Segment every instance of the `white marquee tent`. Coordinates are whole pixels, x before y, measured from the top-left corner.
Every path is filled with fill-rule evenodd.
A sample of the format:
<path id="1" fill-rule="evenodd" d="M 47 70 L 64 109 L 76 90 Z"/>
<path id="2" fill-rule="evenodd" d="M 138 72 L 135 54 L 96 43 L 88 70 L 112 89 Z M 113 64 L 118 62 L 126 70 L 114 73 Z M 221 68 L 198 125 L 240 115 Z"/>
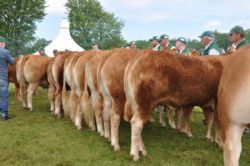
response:
<path id="1" fill-rule="evenodd" d="M 68 20 L 64 19 L 63 19 L 61 24 L 60 26 L 59 33 L 55 39 L 47 46 L 45 47 L 45 51 L 48 56 L 53 56 L 53 50 L 56 49 L 59 51 L 64 51 L 66 49 L 72 51 L 83 51 L 84 49 L 82 48 L 71 38 L 69 28 L 69 24 Z M 39 54 L 37 51 L 35 54 Z"/>

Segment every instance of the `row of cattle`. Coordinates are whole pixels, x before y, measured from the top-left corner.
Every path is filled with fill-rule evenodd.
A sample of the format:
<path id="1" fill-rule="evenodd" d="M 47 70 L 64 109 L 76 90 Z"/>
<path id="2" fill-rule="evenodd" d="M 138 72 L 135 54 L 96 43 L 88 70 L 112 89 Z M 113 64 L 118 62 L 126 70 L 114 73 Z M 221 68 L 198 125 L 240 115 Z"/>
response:
<path id="1" fill-rule="evenodd" d="M 173 112 L 176 109 L 178 120 L 177 128 L 184 132 L 190 137 L 192 136 L 189 121 L 191 112 L 193 106 L 199 106 L 203 108 L 204 113 L 208 129 L 206 137 L 212 141 L 211 128 L 214 120 L 217 131 L 216 134 L 215 142 L 224 148 L 224 159 L 225 165 L 238 165 L 238 161 L 241 153 L 241 137 L 244 129 L 250 122 L 249 98 L 250 96 L 250 54 L 250 46 L 246 46 L 229 56 L 186 57 L 167 51 L 158 52 L 150 50 L 143 51 L 127 49 L 116 49 L 104 51 L 64 52 L 60 52 L 53 58 L 38 56 L 28 55 L 21 58 L 17 58 L 14 66 L 10 66 L 9 75 L 10 81 L 15 83 L 17 88 L 17 96 L 22 102 L 24 107 L 33 110 L 32 102 L 32 98 L 37 88 L 40 86 L 48 88 L 48 96 L 51 105 L 50 109 L 59 119 L 63 111 L 65 117 L 70 117 L 78 129 L 82 128 L 83 118 L 87 125 L 93 130 L 97 129 L 99 133 L 110 141 L 115 151 L 120 149 L 119 142 L 119 125 L 122 118 L 131 123 L 131 148 L 130 153 L 134 160 L 139 160 L 139 151 L 143 156 L 147 154 L 144 145 L 141 134 L 144 125 L 151 119 L 151 115 L 155 108 L 160 106 L 164 106 L 168 108 L 170 123 L 174 129 Z M 182 117 L 185 121 L 185 126 L 182 125 Z"/>

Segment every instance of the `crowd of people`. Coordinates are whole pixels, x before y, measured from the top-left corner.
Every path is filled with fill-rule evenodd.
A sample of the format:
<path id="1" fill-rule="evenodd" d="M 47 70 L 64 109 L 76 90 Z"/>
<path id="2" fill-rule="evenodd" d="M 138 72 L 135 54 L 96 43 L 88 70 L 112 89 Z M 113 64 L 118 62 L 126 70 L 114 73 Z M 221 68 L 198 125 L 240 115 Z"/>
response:
<path id="1" fill-rule="evenodd" d="M 231 29 L 229 33 L 228 32 L 229 39 L 232 43 L 232 45 L 226 51 L 218 46 L 216 42 L 215 34 L 211 31 L 206 31 L 202 33 L 199 37 L 203 46 L 203 48 L 200 52 L 200 54 L 204 56 L 209 55 L 221 55 L 226 53 L 227 52 L 231 53 L 235 51 L 241 47 L 242 46 L 248 43 L 248 42 L 245 38 L 245 33 L 243 27 L 239 26 L 236 26 Z M 176 50 L 176 53 L 180 54 L 189 55 L 190 55 L 191 51 L 188 47 L 188 42 L 187 38 L 183 37 L 179 37 L 176 41 L 174 46 L 170 44 L 169 36 L 165 34 L 164 34 L 159 37 L 155 36 L 154 36 L 150 39 L 149 40 L 151 44 L 151 49 L 155 51 L 160 51 L 165 49 L 172 50 Z M 136 43 L 137 42 L 133 41 L 131 43 L 126 46 L 126 48 L 135 49 L 136 49 Z"/>
<path id="2" fill-rule="evenodd" d="M 14 64 L 14 59 L 10 53 L 5 47 L 8 43 L 8 42 L 4 37 L 0 36 L 0 110 L 3 120 L 9 120 L 8 107 L 8 64 Z M 151 45 L 151 49 L 156 51 L 160 51 L 165 49 L 172 50 L 176 50 L 176 53 L 186 55 L 190 55 L 191 51 L 188 47 L 188 40 L 184 37 L 180 37 L 175 41 L 175 46 L 171 45 L 169 39 L 169 35 L 164 34 L 159 37 L 155 36 L 150 39 Z M 208 55 L 220 55 L 226 53 L 217 46 L 214 33 L 211 31 L 204 31 L 199 37 L 201 40 L 201 42 L 204 47 L 201 52 L 201 55 L 205 56 Z M 229 39 L 233 44 L 228 48 L 227 52 L 233 52 L 235 51 L 244 45 L 248 43 L 245 38 L 245 34 L 244 29 L 240 26 L 235 26 L 230 30 L 229 35 Z M 132 41 L 126 48 L 131 49 L 137 49 L 136 42 Z M 92 51 L 99 51 L 98 45 L 96 42 L 92 42 Z M 43 56 L 47 56 L 43 47 L 39 49 L 39 54 Z M 53 54 L 55 54 L 59 51 L 53 49 Z"/>

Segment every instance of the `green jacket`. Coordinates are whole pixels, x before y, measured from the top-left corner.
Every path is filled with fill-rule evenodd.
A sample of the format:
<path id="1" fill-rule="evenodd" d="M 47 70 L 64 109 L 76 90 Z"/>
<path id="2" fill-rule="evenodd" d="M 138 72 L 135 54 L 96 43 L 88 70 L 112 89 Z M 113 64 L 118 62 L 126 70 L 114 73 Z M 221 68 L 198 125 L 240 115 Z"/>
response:
<path id="1" fill-rule="evenodd" d="M 221 50 L 220 49 L 214 41 L 213 41 L 208 48 L 204 49 L 202 53 L 203 56 L 205 56 L 209 55 L 209 53 L 211 49 L 216 49 L 221 55 Z"/>
<path id="2" fill-rule="evenodd" d="M 244 39 L 237 45 L 236 49 L 238 49 L 243 46 L 249 43 L 248 42 L 246 39 Z"/>
<path id="3" fill-rule="evenodd" d="M 173 47 L 170 43 L 167 47 L 170 51 Z M 165 48 L 161 45 L 160 44 L 159 51 L 161 51 Z"/>

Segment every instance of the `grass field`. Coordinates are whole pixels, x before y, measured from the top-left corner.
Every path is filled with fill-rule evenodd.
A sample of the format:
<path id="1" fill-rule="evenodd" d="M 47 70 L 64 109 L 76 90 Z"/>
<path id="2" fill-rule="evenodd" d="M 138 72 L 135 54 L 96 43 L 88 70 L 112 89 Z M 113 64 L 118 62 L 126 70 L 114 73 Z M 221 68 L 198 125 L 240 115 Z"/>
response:
<path id="1" fill-rule="evenodd" d="M 14 97 L 14 87 L 10 89 L 10 97 L 9 110 L 12 118 L 8 121 L 0 121 L 0 165 L 50 165 L 65 166 L 86 165 L 97 166 L 124 165 L 150 165 L 189 166 L 218 166 L 223 165 L 223 159 L 222 150 L 218 148 L 215 144 L 211 144 L 205 141 L 204 137 L 206 129 L 202 123 L 203 115 L 200 111 L 194 111 L 191 120 L 191 125 L 194 138 L 190 139 L 174 130 L 169 127 L 163 128 L 157 122 L 146 125 L 143 131 L 143 137 L 148 155 L 142 158 L 137 162 L 133 162 L 129 156 L 130 142 L 130 124 L 125 122 L 121 122 L 120 133 L 120 138 L 121 152 L 113 152 L 109 143 L 95 132 L 91 131 L 85 127 L 81 131 L 77 131 L 72 123 L 69 119 L 64 119 L 57 120 L 49 111 L 49 105 L 46 90 L 38 89 L 39 95 L 34 97 L 33 103 L 34 107 L 34 111 L 30 112 L 22 108 L 21 103 L 17 102 Z M 249 139 L 250 135 L 244 135 L 243 142 L 243 151 L 241 156 L 240 165 L 245 166 L 250 165 L 250 148 Z"/>

